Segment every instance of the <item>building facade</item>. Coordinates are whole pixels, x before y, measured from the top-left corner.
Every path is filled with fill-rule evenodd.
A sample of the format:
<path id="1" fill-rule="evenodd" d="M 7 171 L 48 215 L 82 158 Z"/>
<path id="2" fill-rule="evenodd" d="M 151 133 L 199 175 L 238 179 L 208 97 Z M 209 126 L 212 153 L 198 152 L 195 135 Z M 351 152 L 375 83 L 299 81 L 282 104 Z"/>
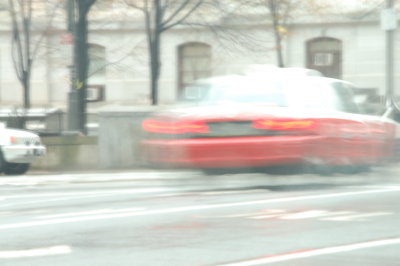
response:
<path id="1" fill-rule="evenodd" d="M 250 65 L 259 64 L 276 64 L 276 53 L 271 25 L 267 23 L 232 23 L 228 21 L 217 29 L 202 27 L 179 26 L 165 32 L 162 36 L 161 58 L 162 68 L 159 83 L 159 99 L 161 104 L 168 104 L 176 101 L 183 86 L 199 78 L 236 73 Z M 377 94 L 385 95 L 385 33 L 380 27 L 378 19 L 373 17 L 360 19 L 345 17 L 334 17 L 330 19 L 306 19 L 295 21 L 288 26 L 283 44 L 285 64 L 291 67 L 304 67 L 316 69 L 331 77 L 343 79 L 354 83 L 357 87 L 376 90 Z M 133 20 L 129 18 L 119 19 L 117 14 L 107 19 L 92 19 L 89 40 L 91 61 L 89 83 L 88 108 L 95 111 L 118 105 L 146 105 L 150 103 L 149 74 L 146 35 L 140 19 Z M 64 23 L 58 23 L 47 32 L 42 41 L 40 51 L 34 63 L 31 94 L 33 107 L 52 107 L 67 108 L 68 93 L 71 89 L 70 72 L 72 45 L 63 27 Z M 22 106 L 22 89 L 16 78 L 12 62 L 11 45 L 11 34 L 9 21 L 5 19 L 0 22 L 0 104 L 4 107 Z M 397 35 L 395 42 L 395 62 L 399 62 L 400 51 L 399 44 L 400 39 Z M 396 75 L 396 83 L 400 84 L 399 75 Z M 35 34 L 40 35 L 40 29 Z"/>

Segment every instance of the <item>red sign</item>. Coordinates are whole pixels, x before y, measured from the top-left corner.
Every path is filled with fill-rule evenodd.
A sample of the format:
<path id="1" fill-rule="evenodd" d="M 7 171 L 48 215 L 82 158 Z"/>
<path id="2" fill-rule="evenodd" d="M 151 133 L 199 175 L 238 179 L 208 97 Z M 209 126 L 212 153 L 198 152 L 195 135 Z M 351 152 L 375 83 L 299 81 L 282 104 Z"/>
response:
<path id="1" fill-rule="evenodd" d="M 65 33 L 60 36 L 60 44 L 63 45 L 72 45 L 74 40 L 74 37 L 72 33 Z"/>

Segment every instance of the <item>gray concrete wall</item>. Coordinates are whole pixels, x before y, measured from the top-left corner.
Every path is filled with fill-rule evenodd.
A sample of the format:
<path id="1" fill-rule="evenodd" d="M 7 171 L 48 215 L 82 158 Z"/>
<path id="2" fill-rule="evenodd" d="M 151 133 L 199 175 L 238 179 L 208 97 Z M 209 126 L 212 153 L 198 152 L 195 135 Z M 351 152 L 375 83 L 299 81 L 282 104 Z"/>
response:
<path id="1" fill-rule="evenodd" d="M 62 136 L 58 137 L 43 137 L 42 141 L 46 146 L 47 150 L 47 154 L 43 157 L 39 159 L 32 164 L 32 169 L 41 170 L 63 170 L 96 169 L 100 168 L 99 159 L 98 142 L 96 137 L 68 136 Z"/>
<path id="2" fill-rule="evenodd" d="M 127 168 L 141 166 L 142 162 L 140 145 L 141 135 L 141 124 L 144 119 L 157 109 L 157 107 L 146 106 L 148 107 L 127 107 L 123 109 L 111 111 L 104 111 L 99 114 L 99 129 L 98 133 L 99 153 L 99 162 L 102 168 Z"/>
<path id="3" fill-rule="evenodd" d="M 98 136 L 70 136 L 48 137 L 42 137 L 42 141 L 47 146 L 47 154 L 32 164 L 32 169 L 41 170 L 79 170 L 108 169 L 117 169 L 138 167 L 143 165 L 141 153 L 140 143 L 142 136 L 141 124 L 143 120 L 159 108 L 157 107 L 148 106 L 135 108 L 130 107 L 120 108 L 117 110 L 100 112 L 98 118 L 99 123 Z"/>

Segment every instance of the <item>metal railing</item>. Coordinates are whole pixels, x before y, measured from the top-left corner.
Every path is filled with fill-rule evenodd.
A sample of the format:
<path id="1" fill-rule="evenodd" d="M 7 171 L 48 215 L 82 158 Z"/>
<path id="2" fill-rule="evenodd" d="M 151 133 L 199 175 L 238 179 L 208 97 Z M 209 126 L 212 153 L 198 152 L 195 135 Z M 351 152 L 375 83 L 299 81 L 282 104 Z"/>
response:
<path id="1" fill-rule="evenodd" d="M 28 110 L 20 108 L 13 109 L 0 109 L 0 123 L 4 123 L 7 127 L 25 129 L 32 131 L 43 136 L 55 136 L 67 133 L 68 135 L 67 113 L 57 108 L 33 108 Z M 98 122 L 97 121 L 97 113 L 88 113 L 87 121 L 88 135 L 97 135 Z"/>

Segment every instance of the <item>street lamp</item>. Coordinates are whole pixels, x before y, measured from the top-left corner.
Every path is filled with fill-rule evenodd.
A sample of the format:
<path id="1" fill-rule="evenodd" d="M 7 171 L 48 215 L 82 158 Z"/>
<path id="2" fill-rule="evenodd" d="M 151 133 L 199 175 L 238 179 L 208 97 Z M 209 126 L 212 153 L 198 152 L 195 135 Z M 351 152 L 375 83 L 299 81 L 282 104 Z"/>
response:
<path id="1" fill-rule="evenodd" d="M 79 107 L 79 93 L 76 89 L 74 84 L 76 79 L 76 63 L 74 49 L 75 49 L 73 45 L 71 53 L 72 57 L 70 62 L 73 62 L 69 65 L 70 77 L 70 90 L 68 93 L 68 131 L 73 132 L 81 131 L 80 130 L 79 116 L 81 115 Z M 75 35 L 75 29 L 76 25 L 75 20 L 75 0 L 67 0 L 66 6 L 67 16 L 67 30 L 69 35 L 72 36 L 72 43 L 74 43 Z"/>
<path id="2" fill-rule="evenodd" d="M 386 33 L 386 93 L 385 97 L 386 103 L 386 108 L 390 108 L 393 107 L 394 87 L 394 34 L 397 27 L 397 16 L 396 12 L 394 8 L 394 0 L 386 0 L 386 7 L 382 10 L 381 15 L 381 27 Z"/>

